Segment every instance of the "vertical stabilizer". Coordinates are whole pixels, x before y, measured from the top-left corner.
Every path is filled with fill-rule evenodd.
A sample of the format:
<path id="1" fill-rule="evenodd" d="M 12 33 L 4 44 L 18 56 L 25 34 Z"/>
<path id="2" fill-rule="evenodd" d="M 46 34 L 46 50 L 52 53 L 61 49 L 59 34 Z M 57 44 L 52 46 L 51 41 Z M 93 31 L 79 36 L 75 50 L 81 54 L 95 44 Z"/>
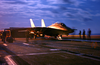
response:
<path id="1" fill-rule="evenodd" d="M 35 26 L 32 19 L 30 19 L 30 21 L 31 27 L 35 27 Z"/>
<path id="2" fill-rule="evenodd" d="M 41 25 L 42 27 L 46 27 L 43 19 L 41 19 Z"/>

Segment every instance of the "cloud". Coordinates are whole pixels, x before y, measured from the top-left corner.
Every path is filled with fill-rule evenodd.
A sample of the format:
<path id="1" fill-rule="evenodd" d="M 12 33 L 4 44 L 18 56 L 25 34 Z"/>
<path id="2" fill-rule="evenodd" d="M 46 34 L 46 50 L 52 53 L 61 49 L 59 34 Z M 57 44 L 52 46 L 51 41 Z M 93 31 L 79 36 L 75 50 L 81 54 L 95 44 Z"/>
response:
<path id="1" fill-rule="evenodd" d="M 65 11 L 63 14 L 63 16 L 65 16 L 70 20 L 75 20 L 81 22 L 85 22 L 93 20 L 92 19 L 92 15 L 91 17 L 92 13 L 91 15 L 88 11 L 78 8 L 67 7 L 66 13 Z"/>
<path id="2" fill-rule="evenodd" d="M 65 3 L 74 4 L 75 3 L 74 0 L 61 0 Z"/>
<path id="3" fill-rule="evenodd" d="M 96 13 L 98 14 L 91 15 L 94 16 L 100 16 L 100 13 Z"/>
<path id="4" fill-rule="evenodd" d="M 64 16 L 71 18 L 75 16 L 73 14 L 69 12 L 65 12 L 64 14 L 63 12 L 63 16 Z"/>
<path id="5" fill-rule="evenodd" d="M 60 6 L 60 9 L 63 10 L 67 10 L 67 8 L 63 6 Z"/>
<path id="6" fill-rule="evenodd" d="M 26 2 L 20 1 L 7 1 L 2 3 L 11 4 L 28 4 Z"/>
<path id="7" fill-rule="evenodd" d="M 53 13 L 59 14 L 59 12 L 55 10 L 52 10 Z"/>
<path id="8" fill-rule="evenodd" d="M 0 3 L 1 7 L 0 5 L 1 10 L 0 8 L 0 14 L 4 16 L 4 17 L 8 16 L 9 17 L 13 16 L 14 17 L 21 15 L 23 15 L 24 12 L 24 15 L 26 11 L 27 13 L 28 9 L 27 11 L 28 7 L 27 5 L 29 5 L 21 1 L 1 1 Z"/>
<path id="9" fill-rule="evenodd" d="M 84 3 L 84 0 L 83 1 L 77 0 L 22 0 L 24 1 L 20 0 L 18 0 L 13 1 L 1 1 L 0 5 L 1 3 L 0 9 L 1 7 L 0 14 L 2 14 L 4 16 L 15 17 L 30 18 L 30 17 L 37 18 L 43 18 L 47 17 L 48 19 L 50 18 L 54 18 L 52 17 L 57 18 L 64 18 L 66 17 L 70 19 L 70 20 L 85 21 L 90 21 L 91 19 L 91 14 L 89 12 L 77 7 L 76 8 L 74 7 L 75 8 L 71 7 L 67 7 L 67 5 L 71 5 L 78 6 L 82 3 Z M 48 4 L 45 3 L 49 2 L 48 3 Z M 60 5 L 60 6 L 57 5 L 61 4 Z M 45 1 L 47 2 L 44 2 Z M 8 6 L 9 5 L 11 6 Z"/>
<path id="10" fill-rule="evenodd" d="M 91 1 L 95 1 L 97 0 L 93 0 Z"/>
<path id="11" fill-rule="evenodd" d="M 76 0 L 46 0 L 51 4 L 68 4 L 76 6 L 78 6 L 82 3 L 84 3 L 84 1 Z"/>
<path id="12" fill-rule="evenodd" d="M 83 18 L 83 21 L 87 22 L 85 21 L 91 21 L 93 19 L 89 18 Z"/>
<path id="13" fill-rule="evenodd" d="M 1 1 L 1 7 L 0 5 L 1 11 L 0 13 L 3 15 L 11 15 L 12 13 L 12 15 L 16 14 L 16 16 L 19 16 L 19 14 L 21 18 L 21 16 L 25 18 L 29 16 L 29 17 L 34 16 L 36 16 L 38 14 L 39 15 L 45 12 L 44 10 L 43 12 L 42 10 L 43 8 L 47 9 L 48 12 L 48 9 L 48 8 L 57 9 L 57 6 L 48 5 L 44 4 L 41 4 L 40 0 L 33 0 L 35 1 L 31 0 L 27 1 L 26 0 L 22 1 L 18 0 L 19 1 L 14 0 L 16 1 Z M 37 10 L 41 10 L 42 12 L 41 12 Z M 50 13 L 46 13 L 48 14 Z M 8 7 L 8 5 L 9 5 L 9 6 Z M 38 17 L 39 17 L 39 16 L 38 15 Z"/>
<path id="14" fill-rule="evenodd" d="M 9 23 L 10 22 L 4 21 L 2 23 L 2 20 L 0 20 L 0 27 L 2 27 L 2 28 L 7 26 Z"/>
<path id="15" fill-rule="evenodd" d="M 50 8 L 57 9 L 59 7 L 57 6 L 50 5 L 42 4 L 38 3 L 35 7 L 40 8 Z"/>
<path id="16" fill-rule="evenodd" d="M 67 14 L 68 17 L 73 17 L 73 15 L 71 14 Z"/>
<path id="17" fill-rule="evenodd" d="M 0 17 L 2 17 L 1 14 Z"/>
<path id="18" fill-rule="evenodd" d="M 94 16 L 100 16 L 100 13 L 98 13 Z"/>
<path id="19" fill-rule="evenodd" d="M 0 8 L 2 9 L 0 13 L 1 13 L 1 14 L 6 16 L 6 15 L 10 17 L 16 15 L 17 16 L 26 18 L 27 17 L 40 17 L 45 16 L 52 17 L 59 16 L 59 18 L 61 14 L 62 16 L 62 12 L 65 12 L 67 9 L 66 7 L 62 6 L 61 5 L 59 10 L 59 6 L 54 5 L 50 4 L 45 4 L 46 3 L 43 4 L 41 0 L 25 0 L 21 1 L 23 0 L 17 0 L 19 1 L 16 0 L 14 1 L 2 1 Z M 63 5 L 64 1 L 58 0 L 47 0 L 47 2 L 51 3 L 50 2 L 58 4 L 62 3 Z M 70 17 L 73 15 L 70 14 L 66 14 Z M 66 10 L 64 11 L 60 11 L 62 10 Z M 70 2 L 68 1 L 67 1 L 68 3 Z M 9 5 L 11 6 L 8 6 Z"/>

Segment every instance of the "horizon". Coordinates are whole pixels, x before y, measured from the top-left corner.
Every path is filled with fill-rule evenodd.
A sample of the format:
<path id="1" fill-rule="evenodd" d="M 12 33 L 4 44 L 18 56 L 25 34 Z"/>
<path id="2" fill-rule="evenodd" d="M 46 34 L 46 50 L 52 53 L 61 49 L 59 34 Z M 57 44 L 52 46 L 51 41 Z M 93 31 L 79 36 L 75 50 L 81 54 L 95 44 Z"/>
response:
<path id="1" fill-rule="evenodd" d="M 90 34 L 93 35 L 100 35 L 99 33 L 95 34 Z M 80 35 L 78 33 L 74 35 Z M 68 35 L 72 35 L 74 34 L 70 34 Z M 84 34 L 87 35 L 89 34 Z M 82 34 L 81 33 L 81 35 L 82 35 Z"/>

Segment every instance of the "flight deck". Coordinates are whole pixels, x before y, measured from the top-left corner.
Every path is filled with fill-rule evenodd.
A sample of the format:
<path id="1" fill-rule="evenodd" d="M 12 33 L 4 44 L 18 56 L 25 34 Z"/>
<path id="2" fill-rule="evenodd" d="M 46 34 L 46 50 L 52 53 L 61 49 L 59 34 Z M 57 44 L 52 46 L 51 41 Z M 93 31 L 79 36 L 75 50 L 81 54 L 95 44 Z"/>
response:
<path id="1" fill-rule="evenodd" d="M 97 41 L 97 46 L 95 48 L 93 47 L 91 42 L 82 41 L 78 41 L 64 40 L 59 40 L 43 38 L 31 39 L 30 38 L 29 43 L 25 43 L 26 39 L 24 38 L 15 38 L 15 41 L 12 43 L 4 43 L 0 41 L 0 50 L 4 50 L 2 51 L 0 51 L 0 55 L 3 56 L 4 61 L 2 60 L 1 60 L 4 65 L 4 62 L 9 65 L 10 64 L 20 65 L 24 64 L 31 65 L 81 65 L 79 64 L 88 65 L 94 65 L 92 64 L 99 65 L 100 63 L 100 43 L 98 42 Z"/>

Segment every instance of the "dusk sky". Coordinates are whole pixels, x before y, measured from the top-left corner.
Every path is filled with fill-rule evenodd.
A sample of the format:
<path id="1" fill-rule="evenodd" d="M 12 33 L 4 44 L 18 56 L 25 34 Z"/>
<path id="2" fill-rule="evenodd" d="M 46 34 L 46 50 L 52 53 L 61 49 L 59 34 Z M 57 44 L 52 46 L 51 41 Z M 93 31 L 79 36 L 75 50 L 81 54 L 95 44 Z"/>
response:
<path id="1" fill-rule="evenodd" d="M 92 31 L 92 34 L 100 34 L 100 0 L 0 0 L 0 29 L 2 29 L 12 27 L 29 27 L 31 26 L 30 23 L 29 19 L 32 18 L 34 22 L 35 26 L 41 26 L 41 19 L 44 19 L 46 26 L 48 26 L 56 22 L 60 22 L 65 23 L 68 27 L 77 29 L 76 33 L 78 33 L 80 29 L 83 33 L 83 29 L 85 29 L 86 33 L 87 33 L 89 27 Z"/>

